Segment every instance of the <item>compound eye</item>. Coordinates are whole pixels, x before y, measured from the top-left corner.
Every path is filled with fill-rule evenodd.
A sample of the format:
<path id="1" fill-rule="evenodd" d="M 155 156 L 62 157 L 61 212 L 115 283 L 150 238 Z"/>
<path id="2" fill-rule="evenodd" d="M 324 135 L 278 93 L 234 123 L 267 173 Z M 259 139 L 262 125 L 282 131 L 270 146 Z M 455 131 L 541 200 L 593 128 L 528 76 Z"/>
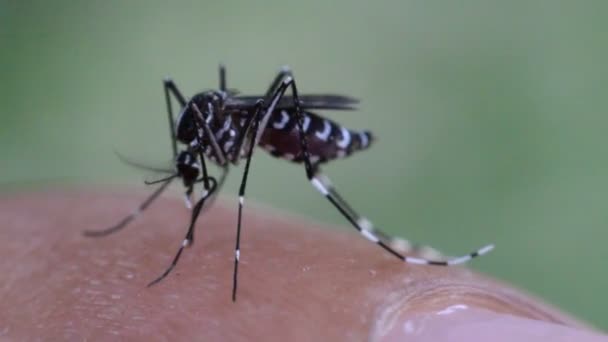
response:
<path id="1" fill-rule="evenodd" d="M 176 139 L 183 143 L 187 144 L 196 138 L 196 126 L 193 120 L 193 116 L 191 110 L 186 107 L 180 115 L 177 120 L 176 125 Z"/>

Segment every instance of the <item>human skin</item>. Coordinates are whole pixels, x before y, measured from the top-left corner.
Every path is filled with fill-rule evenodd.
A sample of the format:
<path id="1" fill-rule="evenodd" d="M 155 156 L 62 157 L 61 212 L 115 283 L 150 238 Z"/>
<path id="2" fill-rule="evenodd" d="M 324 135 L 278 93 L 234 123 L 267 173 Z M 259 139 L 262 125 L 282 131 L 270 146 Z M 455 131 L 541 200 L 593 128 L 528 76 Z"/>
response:
<path id="1" fill-rule="evenodd" d="M 184 236 L 189 214 L 180 199 L 170 195 L 160 199 L 145 213 L 123 231 L 104 238 L 87 238 L 82 235 L 82 230 L 106 228 L 139 204 L 143 195 L 134 191 L 101 189 L 57 190 L 4 194 L 0 198 L 0 339 L 20 341 L 35 340 L 147 340 L 231 341 L 236 340 L 292 341 L 461 341 L 539 341 L 608 341 L 607 337 L 592 330 L 567 315 L 512 287 L 462 267 L 435 267 L 403 264 L 353 231 L 329 227 L 246 203 L 242 237 L 237 302 L 231 302 L 231 292 L 237 205 L 225 199 L 219 200 L 198 223 L 193 245 L 185 251 L 179 264 L 165 280 L 149 289 L 145 286 L 168 266 Z"/>

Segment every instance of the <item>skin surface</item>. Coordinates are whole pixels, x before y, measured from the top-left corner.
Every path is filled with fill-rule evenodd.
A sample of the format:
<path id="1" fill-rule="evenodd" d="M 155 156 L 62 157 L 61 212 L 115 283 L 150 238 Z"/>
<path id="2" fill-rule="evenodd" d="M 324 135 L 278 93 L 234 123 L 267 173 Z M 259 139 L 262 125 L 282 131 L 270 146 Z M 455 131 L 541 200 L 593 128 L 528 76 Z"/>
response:
<path id="1" fill-rule="evenodd" d="M 237 303 L 231 301 L 234 238 L 236 229 L 236 201 L 219 200 L 198 223 L 194 245 L 185 251 L 177 267 L 170 276 L 154 287 L 146 288 L 146 284 L 160 274 L 168 266 L 185 234 L 189 213 L 179 198 L 170 195 L 159 199 L 146 212 L 123 231 L 105 238 L 88 238 L 81 235 L 84 229 L 101 229 L 113 224 L 138 205 L 145 195 L 133 191 L 89 190 L 50 190 L 0 196 L 0 275 L 0 338 L 23 341 L 39 338 L 46 340 L 205 340 L 326 341 L 402 340 L 407 336 L 407 341 L 502 340 L 536 341 L 541 338 L 551 340 L 608 341 L 605 337 L 589 330 L 572 318 L 515 289 L 461 267 L 448 268 L 404 265 L 354 232 L 326 227 L 246 203 L 242 238 Z"/>

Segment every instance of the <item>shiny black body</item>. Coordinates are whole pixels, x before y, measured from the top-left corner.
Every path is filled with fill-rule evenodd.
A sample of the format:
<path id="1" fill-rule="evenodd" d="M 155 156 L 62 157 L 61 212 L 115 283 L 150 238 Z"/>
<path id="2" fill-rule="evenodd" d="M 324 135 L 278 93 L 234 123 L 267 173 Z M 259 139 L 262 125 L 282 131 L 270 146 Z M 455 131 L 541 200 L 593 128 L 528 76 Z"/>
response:
<path id="1" fill-rule="evenodd" d="M 219 91 L 210 91 L 195 95 L 183 109 L 177 120 L 176 139 L 189 146 L 200 145 L 205 156 L 220 167 L 229 163 L 236 164 L 246 156 L 246 146 L 253 141 L 248 129 L 249 119 L 254 116 L 255 102 L 261 97 L 248 97 L 231 96 L 227 93 Z M 349 130 L 335 122 L 310 111 L 330 109 L 337 110 L 352 110 L 357 101 L 348 97 L 337 95 L 301 95 L 300 100 L 303 118 L 303 127 L 308 143 L 308 150 L 313 164 L 319 164 L 350 155 L 355 152 L 369 147 L 372 140 L 371 132 Z M 297 124 L 295 109 L 292 97 L 283 97 L 269 115 L 268 120 L 256 144 L 276 157 L 299 163 L 304 161 Z M 196 110 L 192 106 L 201 109 L 213 108 L 205 120 L 212 134 L 201 134 L 200 144 L 194 141 L 197 139 Z M 219 149 L 213 149 L 212 135 Z M 243 141 L 246 143 L 239 146 L 238 141 Z"/>

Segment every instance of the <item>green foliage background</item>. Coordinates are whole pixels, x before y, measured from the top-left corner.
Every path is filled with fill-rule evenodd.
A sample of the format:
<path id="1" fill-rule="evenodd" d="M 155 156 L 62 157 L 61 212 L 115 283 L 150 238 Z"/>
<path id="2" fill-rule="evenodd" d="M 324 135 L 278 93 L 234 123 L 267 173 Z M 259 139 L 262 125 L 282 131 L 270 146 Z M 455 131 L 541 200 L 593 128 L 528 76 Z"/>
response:
<path id="1" fill-rule="evenodd" d="M 496 242 L 497 251 L 475 263 L 474 267 L 532 291 L 603 328 L 608 328 L 606 300 L 608 249 L 608 157 L 606 150 L 608 81 L 607 2 L 603 1 L 262 1 L 198 1 L 186 2 L 142 1 L 0 1 L 0 181 L 3 190 L 54 183 L 140 184 L 145 175 L 120 163 L 112 152 L 114 148 L 135 159 L 167 166 L 170 150 L 160 80 L 170 74 L 187 94 L 217 86 L 217 64 L 222 60 L 228 67 L 229 84 L 247 93 L 262 93 L 279 66 L 289 63 L 303 92 L 340 92 L 362 98 L 361 111 L 326 114 L 352 128 L 369 128 L 380 138 L 371 150 L 328 166 L 327 170 L 352 204 L 388 231 L 457 254 L 488 242 Z M 306 183 L 303 170 L 258 152 L 254 163 L 248 197 L 328 222 L 345 223 Z M 240 173 L 234 171 L 224 194 L 235 194 Z"/>

